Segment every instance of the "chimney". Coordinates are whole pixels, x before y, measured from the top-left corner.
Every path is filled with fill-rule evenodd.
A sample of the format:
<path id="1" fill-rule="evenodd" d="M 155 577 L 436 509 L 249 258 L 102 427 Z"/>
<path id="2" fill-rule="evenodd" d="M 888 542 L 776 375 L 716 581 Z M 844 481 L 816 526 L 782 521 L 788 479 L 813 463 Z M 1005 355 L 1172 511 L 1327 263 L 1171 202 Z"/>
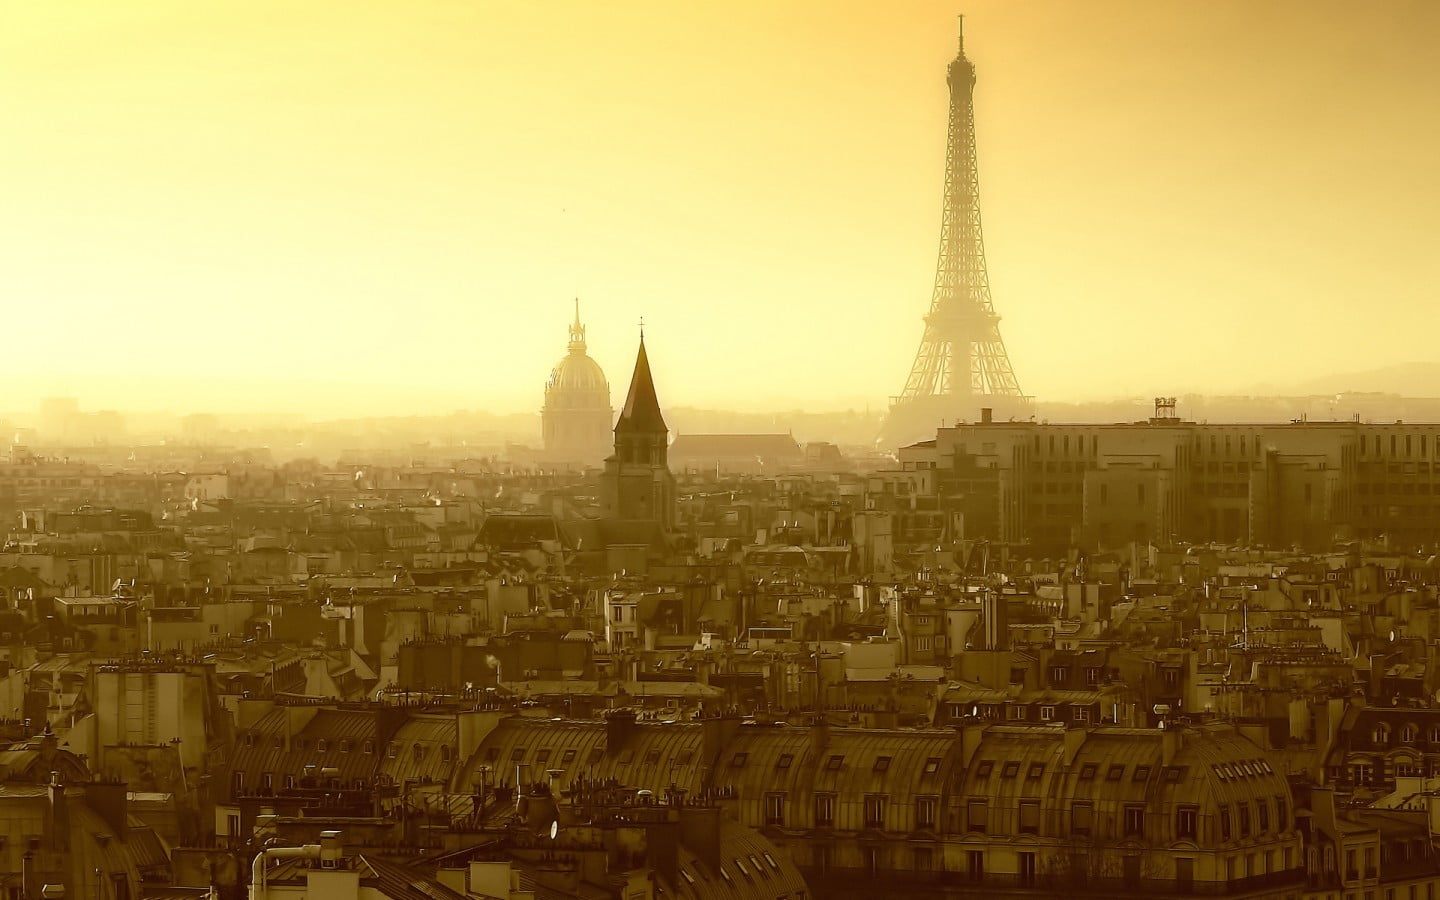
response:
<path id="1" fill-rule="evenodd" d="M 634 732 L 636 725 L 636 713 L 632 710 L 621 709 L 611 712 L 606 719 L 606 749 L 609 754 L 617 754 Z"/>
<path id="2" fill-rule="evenodd" d="M 320 869 L 335 869 L 343 867 L 343 853 L 342 832 L 337 830 L 325 830 L 320 833 Z"/>
<path id="3" fill-rule="evenodd" d="M 993 409 L 988 407 L 980 409 L 981 417 L 981 424 L 989 425 L 993 423 Z"/>
<path id="4" fill-rule="evenodd" d="M 83 785 L 86 803 L 99 814 L 116 836 L 123 836 L 128 832 L 128 803 L 127 784 L 123 782 L 101 781 L 91 781 Z"/>

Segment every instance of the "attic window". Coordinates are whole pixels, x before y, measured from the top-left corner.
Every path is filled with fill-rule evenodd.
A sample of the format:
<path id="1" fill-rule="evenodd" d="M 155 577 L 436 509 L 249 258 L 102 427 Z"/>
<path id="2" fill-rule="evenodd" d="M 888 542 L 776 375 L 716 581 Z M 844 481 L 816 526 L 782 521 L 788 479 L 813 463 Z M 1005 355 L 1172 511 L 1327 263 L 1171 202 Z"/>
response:
<path id="1" fill-rule="evenodd" d="M 1257 764 L 1265 774 L 1273 774 L 1273 770 L 1268 760 L 1258 760 Z"/>
<path id="2" fill-rule="evenodd" d="M 339 742 L 339 751 L 343 753 L 347 753 L 351 751 L 352 745 L 350 739 L 345 739 Z"/>
<path id="3" fill-rule="evenodd" d="M 1224 767 L 1218 764 L 1212 764 L 1212 770 L 1221 781 L 1228 781 L 1229 777 Z"/>
<path id="4" fill-rule="evenodd" d="M 644 764 L 649 765 L 654 765 L 658 764 L 660 756 L 660 752 L 658 748 L 653 748 L 648 750 L 644 758 Z"/>
<path id="5" fill-rule="evenodd" d="M 577 750 L 573 749 L 566 749 L 563 753 L 561 759 L 561 764 L 568 764 L 572 762 L 576 756 Z"/>
<path id="6" fill-rule="evenodd" d="M 768 852 L 763 852 L 763 857 L 772 870 L 779 872 L 781 870 L 776 861 Z"/>
<path id="7" fill-rule="evenodd" d="M 991 773 L 993 769 L 993 761 L 988 760 L 981 760 L 977 766 L 976 771 L 977 778 L 987 778 Z"/>
<path id="8" fill-rule="evenodd" d="M 743 861 L 737 857 L 733 861 L 737 869 L 743 876 L 748 877 L 750 874 Z"/>
<path id="9" fill-rule="evenodd" d="M 1045 767 L 1044 763 L 1034 762 L 1030 766 L 1026 777 L 1031 780 L 1037 780 L 1042 776 Z"/>
<path id="10" fill-rule="evenodd" d="M 602 759 L 604 755 L 604 748 L 596 747 L 591 750 L 588 757 L 588 765 L 594 766 L 598 764 Z"/>
<path id="11" fill-rule="evenodd" d="M 547 748 L 537 751 L 535 763 L 538 766 L 542 766 L 546 764 L 550 756 L 551 750 Z"/>
<path id="12" fill-rule="evenodd" d="M 732 879 L 727 869 L 722 865 L 719 868 L 720 876 L 728 883 L 732 883 Z"/>
<path id="13" fill-rule="evenodd" d="M 873 772 L 887 772 L 891 761 L 891 757 L 882 756 L 876 759 L 873 768 Z"/>
<path id="14" fill-rule="evenodd" d="M 688 870 L 683 868 L 679 871 L 681 875 L 692 889 L 695 887 L 696 883 L 695 879 Z"/>
<path id="15" fill-rule="evenodd" d="M 617 765 L 629 765 L 633 760 L 634 755 L 633 750 L 628 749 L 621 752 L 617 760 Z"/>
<path id="16" fill-rule="evenodd" d="M 785 753 L 778 758 L 776 765 L 776 769 L 784 770 L 790 768 L 793 760 L 793 754 Z"/>
<path id="17" fill-rule="evenodd" d="M 940 765 L 940 758 L 929 758 L 925 763 L 922 774 L 927 775 L 933 775 L 937 773 Z"/>
<path id="18" fill-rule="evenodd" d="M 843 763 L 844 755 L 833 755 L 828 758 L 826 765 L 826 771 L 839 771 Z"/>
<path id="19" fill-rule="evenodd" d="M 324 753 L 328 751 L 328 742 L 323 738 L 317 740 L 316 747 L 317 752 Z"/>
<path id="20" fill-rule="evenodd" d="M 739 769 L 744 767 L 748 758 L 748 753 L 744 752 L 736 752 L 732 758 L 731 767 Z"/>
<path id="21" fill-rule="evenodd" d="M 675 765 L 687 765 L 691 763 L 694 755 L 694 751 L 690 749 L 686 749 L 679 752 L 675 759 Z"/>
<path id="22" fill-rule="evenodd" d="M 752 854 L 748 858 L 754 869 L 757 873 L 764 874 L 764 870 L 758 858 Z"/>
<path id="23" fill-rule="evenodd" d="M 1002 769 L 1002 777 L 1008 779 L 1016 777 L 1019 770 L 1019 762 L 1015 761 L 1010 761 L 1005 763 Z"/>
<path id="24" fill-rule="evenodd" d="M 1114 764 L 1109 767 L 1107 774 L 1107 781 L 1115 782 L 1122 779 L 1125 766 L 1122 764 Z"/>
<path id="25" fill-rule="evenodd" d="M 1087 763 L 1082 765 L 1080 773 L 1080 780 L 1085 781 L 1093 780 L 1096 775 L 1098 769 L 1098 765 L 1094 763 Z"/>
<path id="26" fill-rule="evenodd" d="M 510 758 L 512 762 L 519 762 L 523 760 L 525 755 L 525 751 L 523 747 L 518 747 L 513 749 Z"/>
<path id="27" fill-rule="evenodd" d="M 1183 766 L 1168 766 L 1164 768 L 1164 782 L 1172 784 L 1179 783 L 1182 779 L 1185 769 Z"/>
<path id="28" fill-rule="evenodd" d="M 1145 782 L 1149 780 L 1151 772 L 1151 766 L 1140 765 L 1135 767 L 1134 773 L 1132 779 L 1135 782 Z"/>

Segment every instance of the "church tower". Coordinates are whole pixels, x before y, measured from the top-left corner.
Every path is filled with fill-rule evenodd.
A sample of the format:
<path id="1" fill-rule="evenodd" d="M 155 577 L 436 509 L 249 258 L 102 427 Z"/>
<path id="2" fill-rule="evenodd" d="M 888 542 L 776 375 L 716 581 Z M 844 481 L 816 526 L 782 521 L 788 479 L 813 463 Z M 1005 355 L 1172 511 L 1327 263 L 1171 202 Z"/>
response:
<path id="1" fill-rule="evenodd" d="M 626 400 L 614 429 L 614 453 L 605 463 L 602 498 L 603 517 L 610 519 L 657 522 L 668 531 L 674 524 L 675 481 L 668 467 L 668 429 L 660 410 L 642 333 L 633 375 Z"/>

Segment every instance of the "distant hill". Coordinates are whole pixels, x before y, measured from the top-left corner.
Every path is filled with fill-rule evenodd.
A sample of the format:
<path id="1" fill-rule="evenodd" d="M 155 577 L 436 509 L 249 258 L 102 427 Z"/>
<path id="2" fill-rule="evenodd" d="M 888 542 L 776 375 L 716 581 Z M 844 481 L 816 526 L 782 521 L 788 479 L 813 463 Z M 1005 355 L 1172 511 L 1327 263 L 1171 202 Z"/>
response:
<path id="1" fill-rule="evenodd" d="M 1372 393 L 1391 393 L 1406 397 L 1440 397 L 1440 362 L 1412 361 L 1374 369 L 1324 376 L 1303 381 L 1282 389 L 1282 393 L 1303 395 L 1357 392 Z"/>

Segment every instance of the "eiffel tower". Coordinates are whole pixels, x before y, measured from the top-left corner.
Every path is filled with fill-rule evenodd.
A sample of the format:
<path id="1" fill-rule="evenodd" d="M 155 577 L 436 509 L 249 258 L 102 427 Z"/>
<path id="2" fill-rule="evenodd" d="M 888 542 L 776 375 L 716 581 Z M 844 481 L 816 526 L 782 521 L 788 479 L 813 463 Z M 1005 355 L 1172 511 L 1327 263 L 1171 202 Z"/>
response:
<path id="1" fill-rule="evenodd" d="M 985 261 L 978 194 L 978 173 L 973 108 L 975 67 L 964 55 L 963 21 L 957 55 L 947 68 L 950 97 L 944 201 L 936 276 L 922 340 L 903 392 L 892 399 L 878 444 L 887 449 L 934 437 L 938 425 L 979 417 L 981 409 L 991 409 L 996 417 L 1028 417 L 1031 402 L 1020 389 L 999 331 L 1000 317 L 994 312 Z"/>

